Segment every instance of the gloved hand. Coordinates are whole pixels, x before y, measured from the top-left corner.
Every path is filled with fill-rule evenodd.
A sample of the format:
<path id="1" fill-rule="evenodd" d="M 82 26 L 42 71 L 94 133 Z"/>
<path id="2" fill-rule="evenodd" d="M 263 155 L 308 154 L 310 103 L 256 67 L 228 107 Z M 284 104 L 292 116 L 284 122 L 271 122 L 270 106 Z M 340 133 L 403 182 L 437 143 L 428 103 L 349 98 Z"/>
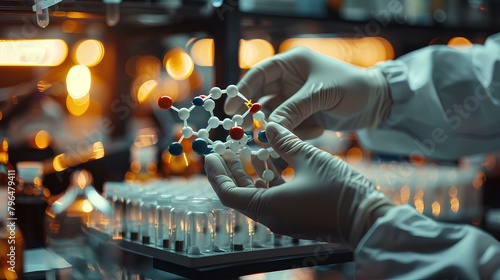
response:
<path id="1" fill-rule="evenodd" d="M 346 130 L 351 131 L 359 128 L 374 127 L 387 116 L 392 105 L 385 79 L 378 69 L 363 69 L 322 55 L 303 47 L 296 47 L 287 52 L 276 55 L 249 70 L 237 85 L 241 93 L 247 98 L 260 103 L 265 111 L 270 112 L 269 120 L 280 124 L 291 130 L 300 137 L 305 139 L 319 136 L 325 128 L 340 131 Z M 226 100 L 225 109 L 227 114 L 232 115 L 245 112 L 246 107 L 237 96 Z"/>
<path id="2" fill-rule="evenodd" d="M 271 188 L 266 188 L 262 180 L 257 180 L 255 184 L 244 171 L 240 161 L 234 153 L 229 152 L 221 156 L 211 154 L 205 157 L 205 167 L 208 179 L 223 204 L 234 209 L 267 226 L 274 232 L 301 238 L 343 243 L 354 249 L 360 240 L 378 217 L 382 216 L 394 204 L 377 190 L 371 182 L 344 162 L 300 139 L 278 124 L 268 123 L 266 133 L 270 144 L 279 155 L 294 168 L 295 174 L 293 179 L 288 182 L 279 177 L 271 182 Z"/>

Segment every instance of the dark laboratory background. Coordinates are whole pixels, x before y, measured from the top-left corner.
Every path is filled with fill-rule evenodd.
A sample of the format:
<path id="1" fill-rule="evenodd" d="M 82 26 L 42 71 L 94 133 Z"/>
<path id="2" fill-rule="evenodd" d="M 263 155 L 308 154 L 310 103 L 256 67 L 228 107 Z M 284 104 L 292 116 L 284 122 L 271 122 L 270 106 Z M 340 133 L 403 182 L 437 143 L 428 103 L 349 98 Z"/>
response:
<path id="1" fill-rule="evenodd" d="M 238 0 L 80 0 L 46 1 L 56 3 L 38 15 L 33 0 L 0 0 L 0 115 L 1 159 L 16 168 L 21 178 L 23 163 L 29 162 L 25 175 L 36 165 L 41 170 L 36 184 L 44 203 L 19 214 L 35 220 L 75 182 L 74 172 L 88 171 L 85 184 L 92 185 L 100 194 L 106 182 L 145 182 L 150 179 L 191 178 L 203 175 L 203 158 L 187 148 L 183 157 L 173 157 L 168 151 L 167 146 L 178 138 L 182 122 L 170 111 L 161 110 L 157 104 L 158 97 L 169 95 L 178 107 L 189 107 L 194 97 L 207 94 L 213 86 L 224 88 L 237 82 L 250 68 L 267 58 L 297 46 L 304 46 L 323 54 L 362 67 L 370 67 L 420 48 L 437 44 L 460 48 L 484 43 L 487 38 L 500 30 L 500 0 L 381 0 L 377 1 L 351 0 Z M 377 187 L 399 204 L 411 204 L 419 211 L 439 220 L 470 223 L 499 235 L 499 221 L 488 217 L 493 209 L 500 208 L 499 157 L 494 153 L 448 162 L 440 162 L 431 158 L 372 153 L 359 145 L 353 133 L 329 131 L 311 142 L 356 167 L 377 183 Z M 27 248 L 43 247 L 43 237 L 30 234 L 27 227 L 24 241 Z M 190 123 L 197 129 L 206 127 L 207 111 L 191 115 Z M 222 99 L 216 102 L 215 115 L 225 118 Z M 224 139 L 225 131 L 215 130 L 210 137 Z M 25 188 L 21 196 L 32 196 L 37 193 Z M 293 169 L 289 167 L 283 171 L 283 176 L 293 176 Z M 251 165 L 245 164 L 246 172 L 255 175 Z M 143 153 L 137 151 L 145 147 L 155 147 Z"/>

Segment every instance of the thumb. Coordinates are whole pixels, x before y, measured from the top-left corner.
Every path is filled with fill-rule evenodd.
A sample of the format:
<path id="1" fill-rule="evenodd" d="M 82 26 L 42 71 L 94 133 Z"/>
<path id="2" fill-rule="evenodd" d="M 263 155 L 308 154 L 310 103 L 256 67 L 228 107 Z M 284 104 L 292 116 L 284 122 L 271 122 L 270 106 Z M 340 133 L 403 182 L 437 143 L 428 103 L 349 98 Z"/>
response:
<path id="1" fill-rule="evenodd" d="M 279 124 L 270 122 L 266 127 L 266 135 L 268 140 L 272 147 L 280 156 L 284 160 L 289 164 L 296 169 L 300 169 L 308 160 L 311 156 L 316 150 L 316 148 L 310 144 L 301 140 L 289 130 Z"/>
<path id="2" fill-rule="evenodd" d="M 234 209 L 252 218 L 256 217 L 258 213 L 253 213 L 251 209 L 257 210 L 258 208 L 253 205 L 260 203 L 260 198 L 265 190 L 261 188 L 241 187 L 237 187 L 227 172 L 223 163 L 223 159 L 219 156 L 214 154 L 210 154 L 205 157 L 205 169 L 208 180 L 222 203 L 226 206 Z"/>

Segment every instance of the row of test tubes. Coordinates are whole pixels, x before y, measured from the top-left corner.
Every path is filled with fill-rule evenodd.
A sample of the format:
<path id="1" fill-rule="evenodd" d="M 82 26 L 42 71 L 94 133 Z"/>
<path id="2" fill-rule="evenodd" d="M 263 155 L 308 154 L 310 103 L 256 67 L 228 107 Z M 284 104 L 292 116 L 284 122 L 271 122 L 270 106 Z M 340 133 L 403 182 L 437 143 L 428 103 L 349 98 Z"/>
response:
<path id="1" fill-rule="evenodd" d="M 141 243 L 146 246 L 152 246 L 165 250 L 193 255 L 211 254 L 221 252 L 240 251 L 299 242 L 298 240 L 273 234 L 267 227 L 222 204 L 204 176 L 189 179 L 181 178 L 171 178 L 167 180 L 150 182 L 146 184 L 140 184 L 125 182 L 105 182 L 103 194 L 113 207 L 112 217 L 101 219 L 100 230 L 109 234 L 115 239 L 121 239 Z"/>

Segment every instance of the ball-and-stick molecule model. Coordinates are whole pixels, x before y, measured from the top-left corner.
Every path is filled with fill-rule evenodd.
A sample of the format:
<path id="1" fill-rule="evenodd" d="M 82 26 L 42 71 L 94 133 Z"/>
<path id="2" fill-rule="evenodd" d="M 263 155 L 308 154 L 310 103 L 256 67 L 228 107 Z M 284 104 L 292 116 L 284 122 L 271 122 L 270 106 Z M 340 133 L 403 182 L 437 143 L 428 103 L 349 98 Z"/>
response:
<path id="1" fill-rule="evenodd" d="M 275 178 L 275 174 L 267 168 L 266 160 L 270 157 L 277 158 L 280 156 L 270 147 L 253 150 L 247 145 L 253 140 L 253 131 L 245 131 L 241 126 L 245 117 L 250 114 L 253 116 L 253 120 L 262 123 L 264 127 L 267 125 L 264 114 L 259 103 L 254 103 L 239 92 L 238 87 L 234 85 L 230 85 L 225 90 L 215 87 L 211 88 L 208 95 L 203 95 L 197 96 L 192 99 L 192 106 L 188 108 L 178 108 L 173 105 L 173 100 L 168 96 L 161 96 L 158 100 L 158 106 L 162 109 L 167 110 L 171 109 L 177 112 L 178 116 L 183 122 L 182 134 L 178 141 L 170 144 L 168 148 L 171 155 L 176 156 L 180 156 L 183 152 L 182 140 L 194 137 L 198 137 L 192 143 L 192 148 L 197 154 L 204 155 L 214 152 L 220 155 L 224 154 L 227 149 L 239 154 L 241 158 L 249 158 L 253 155 L 257 155 L 258 159 L 264 162 L 266 169 L 260 176 L 264 181 L 269 182 Z M 213 113 L 215 106 L 215 100 L 220 99 L 224 93 L 231 97 L 238 97 L 243 100 L 248 109 L 241 115 L 237 114 L 229 118 L 221 120 Z M 211 114 L 206 127 L 195 131 L 188 124 L 188 120 L 193 110 L 198 107 L 202 107 Z M 217 140 L 213 142 L 209 137 L 210 130 L 221 126 L 229 132 L 225 142 Z M 259 141 L 263 143 L 268 142 L 264 129 L 257 134 Z"/>

